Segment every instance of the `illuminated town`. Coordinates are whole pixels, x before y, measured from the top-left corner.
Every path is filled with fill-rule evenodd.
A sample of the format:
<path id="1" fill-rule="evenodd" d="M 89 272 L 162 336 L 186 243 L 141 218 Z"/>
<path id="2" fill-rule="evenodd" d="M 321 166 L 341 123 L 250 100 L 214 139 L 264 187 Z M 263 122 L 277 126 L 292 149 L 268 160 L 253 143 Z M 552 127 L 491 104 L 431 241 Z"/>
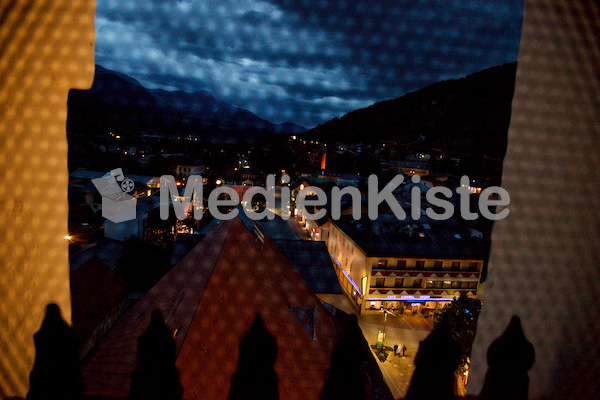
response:
<path id="1" fill-rule="evenodd" d="M 33 108 L 19 108 L 25 92 L 6 97 L 6 115 L 15 134 L 3 138 L 19 174 L 7 167 L 4 177 L 48 197 L 30 201 L 16 184 L 0 189 L 0 214 L 12 218 L 3 246 L 6 262 L 1 278 L 0 397 L 9 400 L 67 399 L 78 400 L 423 400 L 427 399 L 518 400 L 592 399 L 599 381 L 594 379 L 597 295 L 592 306 L 586 295 L 596 290 L 597 218 L 581 210 L 598 208 L 594 188 L 597 166 L 588 115 L 568 102 L 597 104 L 581 87 L 561 97 L 554 118 L 540 116 L 527 100 L 546 110 L 553 109 L 542 98 L 555 96 L 565 82 L 544 78 L 549 87 L 522 88 L 528 74 L 547 61 L 530 39 L 537 14 L 567 13 L 560 6 L 541 6 L 525 15 L 529 28 L 522 33 L 523 3 L 517 0 L 457 2 L 376 2 L 261 0 L 194 0 L 122 3 L 98 0 L 94 12 L 93 68 L 93 80 L 64 92 L 64 115 L 40 107 L 39 120 L 62 117 L 63 165 L 31 151 L 33 147 L 58 151 L 61 143 L 30 136 L 47 128 L 29 124 Z M 61 179 L 48 165 L 63 166 L 64 188 L 47 190 L 46 181 Z M 18 0 L 1 11 L 3 24 L 18 27 L 13 9 Z M 564 119 L 573 123 L 555 132 L 549 122 Z M 581 24 L 577 34 L 596 32 L 592 24 Z M 0 62 L 0 76 L 11 84 L 19 75 L 5 74 Z M 590 134 L 582 146 L 568 134 Z M 569 267 L 571 285 L 560 275 Z M 62 36 L 37 32 L 36 38 Z M 48 126 L 49 139 L 58 128 Z M 35 102 L 47 96 L 33 93 Z"/>

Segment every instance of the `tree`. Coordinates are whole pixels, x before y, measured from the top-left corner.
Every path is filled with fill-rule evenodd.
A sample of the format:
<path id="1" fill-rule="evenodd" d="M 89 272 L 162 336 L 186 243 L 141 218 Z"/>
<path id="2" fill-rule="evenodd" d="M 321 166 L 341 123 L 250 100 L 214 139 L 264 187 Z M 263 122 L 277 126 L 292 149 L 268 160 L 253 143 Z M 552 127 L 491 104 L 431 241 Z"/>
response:
<path id="1" fill-rule="evenodd" d="M 169 205 L 169 211 L 168 218 L 164 221 L 160 216 L 160 211 L 158 207 L 149 211 L 147 219 L 145 221 L 145 229 L 144 233 L 147 242 L 156 243 L 165 247 L 172 243 L 175 235 L 173 233 L 178 220 L 174 212 L 173 205 Z"/>
<path id="2" fill-rule="evenodd" d="M 468 298 L 464 293 L 461 296 L 445 306 L 441 311 L 440 315 L 436 320 L 436 326 L 440 324 L 442 316 L 447 318 L 450 330 L 459 347 L 461 355 L 460 369 L 463 373 L 468 365 L 471 352 L 472 344 L 475 336 L 477 324 L 477 320 L 481 310 L 481 301 L 477 299 Z"/>

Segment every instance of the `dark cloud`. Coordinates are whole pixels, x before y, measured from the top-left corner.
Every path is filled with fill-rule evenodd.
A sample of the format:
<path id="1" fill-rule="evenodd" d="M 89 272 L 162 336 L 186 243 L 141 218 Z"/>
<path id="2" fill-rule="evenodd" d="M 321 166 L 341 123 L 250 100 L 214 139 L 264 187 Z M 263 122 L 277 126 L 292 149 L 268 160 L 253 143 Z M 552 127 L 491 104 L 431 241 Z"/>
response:
<path id="1" fill-rule="evenodd" d="M 310 127 L 334 117 L 381 100 L 393 98 L 444 79 L 460 77 L 485 68 L 516 60 L 522 15 L 522 0 L 438 0 L 382 0 L 378 1 L 346 0 L 202 0 L 172 1 L 150 0 L 97 0 L 97 22 L 96 63 L 130 75 L 149 87 L 191 91 L 208 90 L 217 98 L 250 110 L 276 123 L 291 121 Z"/>

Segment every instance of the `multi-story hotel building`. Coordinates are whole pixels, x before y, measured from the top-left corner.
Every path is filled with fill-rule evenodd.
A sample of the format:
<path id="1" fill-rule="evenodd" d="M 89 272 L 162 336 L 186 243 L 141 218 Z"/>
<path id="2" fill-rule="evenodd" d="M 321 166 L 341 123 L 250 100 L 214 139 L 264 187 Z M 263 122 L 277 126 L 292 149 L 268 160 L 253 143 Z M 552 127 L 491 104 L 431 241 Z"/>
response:
<path id="1" fill-rule="evenodd" d="M 463 293 L 470 297 L 476 297 L 480 288 L 480 277 L 489 249 L 484 241 L 471 235 L 457 220 L 436 221 L 424 216 L 415 221 L 409 217 L 401 221 L 392 214 L 381 215 L 372 222 L 364 213 L 360 220 L 355 220 L 350 216 L 343 216 L 338 220 L 328 222 L 328 235 L 323 237 L 333 260 L 341 283 L 346 293 L 361 312 L 391 308 L 408 313 L 436 309 Z"/>

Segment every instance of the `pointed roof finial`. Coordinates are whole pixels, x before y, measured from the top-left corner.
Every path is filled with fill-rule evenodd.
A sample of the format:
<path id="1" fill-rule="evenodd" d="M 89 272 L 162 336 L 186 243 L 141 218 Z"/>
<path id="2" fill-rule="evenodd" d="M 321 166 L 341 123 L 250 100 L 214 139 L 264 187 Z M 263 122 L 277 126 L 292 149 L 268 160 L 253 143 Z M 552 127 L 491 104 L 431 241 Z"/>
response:
<path id="1" fill-rule="evenodd" d="M 533 346 L 525 337 L 519 317 L 515 315 L 502 335 L 492 342 L 488 350 L 487 356 L 489 368 L 480 395 L 480 400 L 499 400 L 503 399 L 526 400 L 528 396 L 528 386 L 529 382 L 528 371 L 534 364 L 535 354 Z"/>

